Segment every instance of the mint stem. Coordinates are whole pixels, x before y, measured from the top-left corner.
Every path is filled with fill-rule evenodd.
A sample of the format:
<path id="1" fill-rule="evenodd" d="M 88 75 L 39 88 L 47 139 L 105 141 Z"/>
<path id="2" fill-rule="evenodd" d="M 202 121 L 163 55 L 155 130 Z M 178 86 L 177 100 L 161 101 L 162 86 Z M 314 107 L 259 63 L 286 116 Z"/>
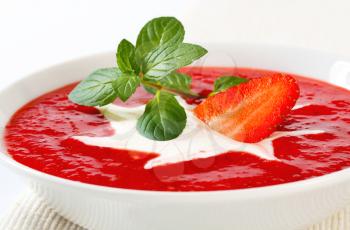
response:
<path id="1" fill-rule="evenodd" d="M 192 98 L 197 99 L 202 98 L 204 97 L 194 92 L 190 91 L 191 92 L 186 92 L 174 89 L 168 88 L 162 85 L 155 83 L 154 83 L 147 81 L 142 80 L 142 84 L 149 87 L 159 90 L 167 92 L 181 96 L 187 98 Z"/>

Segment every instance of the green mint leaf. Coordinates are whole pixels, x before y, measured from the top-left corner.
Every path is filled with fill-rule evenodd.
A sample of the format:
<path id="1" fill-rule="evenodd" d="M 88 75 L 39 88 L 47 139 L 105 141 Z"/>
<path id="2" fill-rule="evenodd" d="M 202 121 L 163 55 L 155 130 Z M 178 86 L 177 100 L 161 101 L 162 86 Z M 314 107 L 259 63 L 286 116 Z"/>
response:
<path id="1" fill-rule="evenodd" d="M 191 77 L 185 74 L 174 72 L 172 73 L 166 77 L 165 77 L 160 80 L 160 84 L 169 88 L 172 89 L 180 90 L 186 92 L 190 92 L 190 86 L 192 79 Z"/>
<path id="2" fill-rule="evenodd" d="M 117 92 L 118 97 L 124 102 L 128 100 L 131 95 L 135 92 L 137 88 L 140 84 L 140 79 L 137 75 L 129 74 L 122 74 L 115 82 L 115 88 Z"/>
<path id="3" fill-rule="evenodd" d="M 116 68 L 102 68 L 104 69 L 99 69 L 90 74 L 86 79 L 79 83 L 69 95 L 69 99 L 73 102 L 80 105 L 89 106 L 101 106 L 106 105 L 113 102 L 117 97 L 117 92 L 114 87 L 114 83 L 121 74 L 120 70 Z"/>
<path id="4" fill-rule="evenodd" d="M 152 20 L 147 23 L 141 30 L 138 36 L 136 44 L 136 53 L 138 60 L 142 60 L 148 53 L 159 46 L 167 44 L 179 44 L 183 41 L 185 32 L 183 26 L 180 21 L 173 17 L 160 17 Z"/>
<path id="5" fill-rule="evenodd" d="M 248 79 L 244 78 L 237 77 L 231 76 L 225 76 L 218 78 L 214 83 L 214 91 L 212 92 L 217 93 L 223 91 L 231 87 L 238 85 L 242 83 L 248 82 Z"/>
<path id="6" fill-rule="evenodd" d="M 142 84 L 146 91 L 150 93 L 155 94 L 157 90 L 162 90 L 162 91 L 176 95 L 179 95 L 185 98 L 200 98 L 201 96 L 195 92 L 193 92 L 190 88 L 190 86 L 192 79 L 191 77 L 185 74 L 174 72 L 173 73 L 164 77 L 158 81 L 156 81 L 152 79 L 148 79 L 146 75 L 143 79 Z"/>
<path id="7" fill-rule="evenodd" d="M 207 50 L 202 47 L 198 45 L 183 43 L 179 45 L 173 45 L 169 46 L 165 45 L 159 47 L 149 53 L 145 58 L 142 67 L 143 72 L 151 79 L 158 80 L 174 71 L 181 67 L 191 64 L 192 62 L 198 59 L 207 53 Z"/>
<path id="8" fill-rule="evenodd" d="M 152 94 L 155 94 L 157 91 L 158 90 L 154 87 L 152 87 L 148 85 L 142 84 L 143 88 L 148 92 Z"/>
<path id="9" fill-rule="evenodd" d="M 161 141 L 165 141 L 173 139 L 179 136 L 182 132 L 185 127 L 187 118 L 184 108 L 181 106 L 173 95 L 162 91 L 157 91 L 155 96 L 146 106 L 144 114 L 138 119 L 137 126 L 138 131 L 144 136 L 150 139 Z"/>
<path id="10" fill-rule="evenodd" d="M 158 81 L 155 81 L 146 77 L 144 78 L 146 85 L 147 83 L 148 82 L 154 84 L 156 84 L 164 88 L 164 87 L 170 90 L 176 90 L 177 92 L 190 93 L 191 93 L 190 86 L 192 79 L 191 77 L 185 74 L 174 72 L 164 77 Z M 153 94 L 155 94 L 157 90 L 157 89 L 144 85 L 144 88 L 149 92 Z"/>
<path id="11" fill-rule="evenodd" d="M 119 43 L 117 51 L 117 63 L 120 70 L 125 73 L 135 72 L 136 74 L 138 71 L 138 70 L 135 59 L 135 49 L 134 45 L 125 39 L 124 39 Z"/>

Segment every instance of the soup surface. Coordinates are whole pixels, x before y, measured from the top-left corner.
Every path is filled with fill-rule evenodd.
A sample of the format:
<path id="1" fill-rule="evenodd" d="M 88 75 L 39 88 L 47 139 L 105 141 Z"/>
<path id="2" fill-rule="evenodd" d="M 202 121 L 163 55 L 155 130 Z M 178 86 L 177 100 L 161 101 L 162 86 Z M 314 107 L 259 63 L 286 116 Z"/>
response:
<path id="1" fill-rule="evenodd" d="M 92 184 L 131 189 L 166 191 L 201 191 L 224 190 L 257 187 L 291 182 L 319 176 L 347 168 L 350 164 L 350 91 L 322 82 L 299 76 L 292 75 L 298 80 L 301 92 L 297 106 L 279 127 L 277 131 L 320 130 L 324 132 L 304 135 L 284 136 L 273 140 L 273 149 L 276 160 L 268 160 L 246 152 L 225 152 L 220 155 L 149 168 L 145 168 L 146 163 L 157 157 L 157 153 L 151 153 L 88 145 L 74 138 L 74 136 L 107 137 L 119 131 L 113 129 L 109 121 L 95 108 L 76 105 L 69 101 L 67 96 L 76 84 L 69 85 L 41 96 L 27 104 L 14 114 L 6 128 L 5 140 L 9 154 L 17 161 L 34 169 L 63 178 Z M 261 77 L 272 72 L 265 70 L 238 68 L 201 67 L 203 68 L 187 68 L 180 70 L 192 76 L 192 89 L 206 96 L 212 90 L 214 81 L 218 76 L 231 75 L 249 78 Z M 139 87 L 136 94 L 122 106 L 133 107 L 145 103 L 152 97 Z M 200 101 L 188 101 L 188 103 L 195 104 Z M 192 143 L 197 146 L 202 143 Z M 119 100 L 115 104 L 122 104 Z"/>

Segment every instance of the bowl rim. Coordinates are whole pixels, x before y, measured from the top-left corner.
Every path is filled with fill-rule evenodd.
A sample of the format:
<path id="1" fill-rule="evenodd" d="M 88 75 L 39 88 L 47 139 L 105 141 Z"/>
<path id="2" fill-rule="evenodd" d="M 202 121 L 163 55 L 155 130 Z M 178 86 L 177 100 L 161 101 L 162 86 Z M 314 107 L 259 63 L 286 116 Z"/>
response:
<path id="1" fill-rule="evenodd" d="M 343 169 L 335 172 L 316 177 L 293 182 L 279 184 L 259 187 L 237 189 L 225 190 L 203 191 L 167 191 L 141 190 L 113 187 L 91 184 L 83 182 L 70 180 L 42 172 L 29 167 L 16 161 L 6 153 L 0 152 L 0 163 L 20 174 L 24 174 L 25 177 L 33 176 L 35 178 L 47 182 L 84 190 L 91 192 L 102 192 L 106 194 L 114 195 L 119 194 L 161 198 L 170 198 L 188 199 L 196 201 L 208 198 L 215 200 L 227 200 L 228 198 L 242 201 L 246 199 L 257 199 L 280 196 L 284 196 L 301 192 L 310 191 L 336 185 L 345 181 L 350 181 L 350 168 Z M 220 44 L 220 46 L 230 45 L 253 46 L 263 46 L 268 48 L 292 49 L 296 49 L 309 52 L 339 57 L 349 61 L 350 58 L 346 56 L 320 50 L 302 47 L 259 43 L 236 42 L 234 43 L 209 43 L 211 46 Z M 100 52 L 75 58 L 56 64 L 50 66 L 26 75 L 18 80 L 4 87 L 0 91 L 5 91 L 17 84 L 22 80 L 34 76 L 51 69 L 62 67 L 68 64 L 99 56 L 103 56 L 112 52 L 108 51 L 106 52 Z M 1 142 L 4 142 L 3 135 L 0 139 Z"/>

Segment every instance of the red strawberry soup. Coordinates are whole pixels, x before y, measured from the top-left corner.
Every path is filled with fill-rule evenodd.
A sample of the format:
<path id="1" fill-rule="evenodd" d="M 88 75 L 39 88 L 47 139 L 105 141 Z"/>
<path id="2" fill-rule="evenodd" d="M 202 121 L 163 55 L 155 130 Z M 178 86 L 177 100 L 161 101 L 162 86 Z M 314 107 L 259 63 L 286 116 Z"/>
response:
<path id="1" fill-rule="evenodd" d="M 9 154 L 17 161 L 25 165 L 48 174 L 80 182 L 112 187 L 143 190 L 172 191 L 209 191 L 248 188 L 273 185 L 302 180 L 331 173 L 350 166 L 350 91 L 326 83 L 297 75 L 286 75 L 264 70 L 240 68 L 203 67 L 205 68 L 185 68 L 180 71 L 192 76 L 192 90 L 206 97 L 212 91 L 214 80 L 219 76 L 233 75 L 251 80 L 210 97 L 204 101 L 196 99 L 187 99 L 188 107 L 201 103 L 194 111 L 199 119 L 187 117 L 196 121 L 205 129 L 212 129 L 216 138 L 222 138 L 228 145 L 223 144 L 222 152 L 211 154 L 201 153 L 200 149 L 204 142 L 196 141 L 191 144 L 197 151 L 194 157 L 176 156 L 172 158 L 167 155 L 167 148 L 163 148 L 164 158 L 159 158 L 160 152 L 140 151 L 142 146 L 133 145 L 127 149 L 108 137 L 126 132 L 117 128 L 96 108 L 78 105 L 68 100 L 67 96 L 77 84 L 68 85 L 43 95 L 28 103 L 15 113 L 6 128 L 5 140 Z M 272 94 L 265 94 L 265 98 L 256 99 L 248 89 L 256 87 L 261 91 L 263 85 L 251 86 L 254 82 L 273 75 L 284 76 L 295 81 L 287 85 L 283 83 L 286 78 L 274 80 L 269 83 L 281 86 Z M 150 99 L 150 95 L 140 87 L 134 95 L 125 103 L 118 100 L 114 103 L 128 106 L 127 110 L 144 104 Z M 117 144 L 93 145 L 74 137 L 94 138 Z M 221 127 L 222 123 L 229 124 L 240 131 L 231 135 L 227 126 Z M 228 108 L 237 108 L 238 104 L 241 112 L 226 115 Z M 252 109 L 267 101 L 270 101 L 262 110 Z M 147 167 L 154 159 L 166 159 L 161 163 L 157 162 Z M 192 135 L 186 135 L 187 139 L 199 140 Z M 232 97 L 229 104 L 221 99 Z M 229 150 L 231 145 L 241 147 Z M 220 122 L 213 122 L 219 116 Z M 171 144 L 176 138 L 165 143 Z M 273 100 L 269 100 L 268 95 L 272 95 Z M 187 113 L 192 114 L 192 108 Z"/>

